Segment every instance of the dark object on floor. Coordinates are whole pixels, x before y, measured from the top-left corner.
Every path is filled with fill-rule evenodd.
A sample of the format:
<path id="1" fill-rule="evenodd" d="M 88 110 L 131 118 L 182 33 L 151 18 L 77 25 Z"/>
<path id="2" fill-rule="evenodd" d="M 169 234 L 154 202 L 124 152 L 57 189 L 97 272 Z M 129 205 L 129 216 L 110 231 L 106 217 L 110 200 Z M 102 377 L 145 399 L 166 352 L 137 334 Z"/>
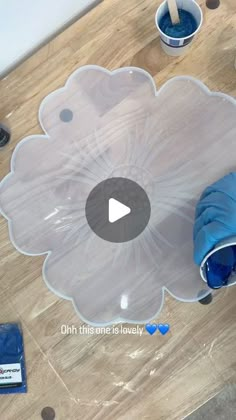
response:
<path id="1" fill-rule="evenodd" d="M 9 142 L 10 138 L 10 134 L 8 130 L 4 127 L 0 125 L 0 148 L 3 147 Z"/>
<path id="2" fill-rule="evenodd" d="M 206 2 L 206 6 L 210 9 L 215 9 L 219 7 L 220 5 L 220 0 L 207 0 Z"/>
<path id="3" fill-rule="evenodd" d="M 25 364 L 24 354 L 23 337 L 21 328 L 19 324 L 13 323 L 8 323 L 4 324 L 0 324 L 0 394 L 27 393 Z"/>
<path id="4" fill-rule="evenodd" d="M 236 411 L 236 384 L 232 384 L 230 385 L 226 385 L 218 394 L 203 405 L 184 420 L 234 420 Z"/>
<path id="5" fill-rule="evenodd" d="M 199 300 L 199 303 L 203 305 L 207 305 L 211 303 L 213 299 L 213 297 L 211 293 L 210 292 L 207 296 Z"/>
<path id="6" fill-rule="evenodd" d="M 41 412 L 41 416 L 43 420 L 54 420 L 55 418 L 55 412 L 53 408 L 51 407 L 45 407 Z"/>

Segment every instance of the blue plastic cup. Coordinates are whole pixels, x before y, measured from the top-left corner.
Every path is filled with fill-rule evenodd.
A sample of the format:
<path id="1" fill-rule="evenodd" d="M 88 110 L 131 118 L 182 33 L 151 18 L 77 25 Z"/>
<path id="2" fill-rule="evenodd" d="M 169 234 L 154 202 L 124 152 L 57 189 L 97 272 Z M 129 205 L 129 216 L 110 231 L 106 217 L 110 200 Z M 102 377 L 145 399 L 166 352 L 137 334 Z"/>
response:
<path id="1" fill-rule="evenodd" d="M 214 289 L 229 286 L 236 284 L 236 235 L 221 242 L 213 249 L 206 255 L 201 264 L 200 269 L 200 274 L 203 280 L 208 283 L 208 286 Z"/>

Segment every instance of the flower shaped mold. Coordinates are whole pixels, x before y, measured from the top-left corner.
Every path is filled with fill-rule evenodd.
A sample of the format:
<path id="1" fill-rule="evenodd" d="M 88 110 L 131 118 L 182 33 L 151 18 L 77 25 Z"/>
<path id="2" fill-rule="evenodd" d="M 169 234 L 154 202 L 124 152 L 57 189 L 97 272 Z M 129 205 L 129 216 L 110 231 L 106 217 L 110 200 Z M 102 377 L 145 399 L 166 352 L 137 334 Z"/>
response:
<path id="1" fill-rule="evenodd" d="M 65 86 L 46 97 L 40 106 L 39 119 L 45 134 L 27 137 L 18 144 L 12 156 L 11 171 L 2 182 L 0 188 L 1 211 L 8 221 L 11 241 L 20 252 L 30 255 L 46 254 L 43 270 L 44 280 L 49 288 L 59 296 L 72 301 L 76 310 L 83 320 L 95 325 L 119 322 L 147 322 L 155 317 L 161 311 L 166 291 L 181 301 L 197 301 L 210 293 L 192 259 L 192 234 L 195 205 L 200 194 L 207 184 L 235 168 L 236 105 L 233 99 L 225 95 L 211 92 L 200 82 L 189 77 L 175 77 L 157 91 L 152 77 L 143 70 L 136 68 L 123 68 L 112 72 L 97 66 L 84 66 L 70 76 Z M 96 235 L 87 222 L 85 211 L 86 201 L 93 188 L 100 182 L 113 177 L 127 178 L 139 184 L 147 193 L 151 206 L 151 215 L 146 228 L 133 240 L 121 243 L 107 241 Z"/>

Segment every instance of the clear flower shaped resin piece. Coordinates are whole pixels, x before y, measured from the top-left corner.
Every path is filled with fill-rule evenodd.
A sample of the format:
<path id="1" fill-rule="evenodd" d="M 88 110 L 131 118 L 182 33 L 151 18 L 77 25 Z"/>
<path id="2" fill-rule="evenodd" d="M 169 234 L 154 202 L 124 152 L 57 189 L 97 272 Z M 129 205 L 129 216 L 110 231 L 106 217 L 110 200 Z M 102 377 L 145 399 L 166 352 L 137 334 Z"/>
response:
<path id="1" fill-rule="evenodd" d="M 20 252 L 30 255 L 45 254 L 43 277 L 48 287 L 58 296 L 71 300 L 80 317 L 87 322 L 96 325 L 120 322 L 147 322 L 157 316 L 163 305 L 165 293 L 169 293 L 176 298 L 186 302 L 199 300 L 209 293 L 207 286 L 200 278 L 199 269 L 193 264 L 192 235 L 195 205 L 200 194 L 206 186 L 235 168 L 236 108 L 234 100 L 228 96 L 211 92 L 200 82 L 189 77 L 177 77 L 170 80 L 158 91 L 149 73 L 137 68 L 124 68 L 111 72 L 97 66 L 84 66 L 70 76 L 65 86 L 46 97 L 40 106 L 39 119 L 45 134 L 29 136 L 19 143 L 12 156 L 11 171 L 0 184 L 0 197 L 1 211 L 8 221 L 11 240 Z M 147 194 L 151 210 L 147 225 L 134 239 L 123 242 L 114 242 L 106 240 L 94 233 L 87 221 L 85 209 L 88 196 L 98 183 L 111 178 L 124 178 L 136 182 Z"/>

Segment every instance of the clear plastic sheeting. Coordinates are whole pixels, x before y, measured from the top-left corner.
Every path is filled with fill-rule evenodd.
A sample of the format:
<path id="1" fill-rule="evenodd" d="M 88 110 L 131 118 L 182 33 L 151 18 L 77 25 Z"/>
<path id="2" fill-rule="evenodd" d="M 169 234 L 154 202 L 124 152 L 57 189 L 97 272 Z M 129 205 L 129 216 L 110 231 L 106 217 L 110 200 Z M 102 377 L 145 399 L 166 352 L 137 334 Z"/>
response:
<path id="1" fill-rule="evenodd" d="M 111 72 L 97 66 L 84 66 L 71 75 L 65 86 L 46 97 L 40 106 L 39 121 L 46 135 L 33 135 L 21 141 L 14 151 L 11 163 L 11 171 L 2 182 L 0 188 L 1 211 L 8 220 L 11 241 L 20 252 L 30 255 L 47 254 L 43 269 L 43 276 L 48 287 L 59 296 L 73 301 L 74 306 L 80 317 L 87 322 L 96 325 L 123 322 L 145 323 L 157 316 L 161 310 L 166 291 L 181 301 L 192 302 L 204 298 L 210 291 L 199 275 L 199 268 L 194 265 L 192 236 L 195 206 L 202 191 L 206 186 L 235 168 L 236 104 L 231 97 L 218 93 L 211 93 L 201 82 L 189 77 L 175 77 L 157 91 L 152 77 L 141 68 L 124 68 Z M 96 235 L 88 224 L 85 212 L 87 198 L 95 186 L 106 179 L 118 177 L 131 179 L 144 189 L 150 201 L 151 213 L 147 227 L 134 239 L 121 243 L 107 241 Z"/>

